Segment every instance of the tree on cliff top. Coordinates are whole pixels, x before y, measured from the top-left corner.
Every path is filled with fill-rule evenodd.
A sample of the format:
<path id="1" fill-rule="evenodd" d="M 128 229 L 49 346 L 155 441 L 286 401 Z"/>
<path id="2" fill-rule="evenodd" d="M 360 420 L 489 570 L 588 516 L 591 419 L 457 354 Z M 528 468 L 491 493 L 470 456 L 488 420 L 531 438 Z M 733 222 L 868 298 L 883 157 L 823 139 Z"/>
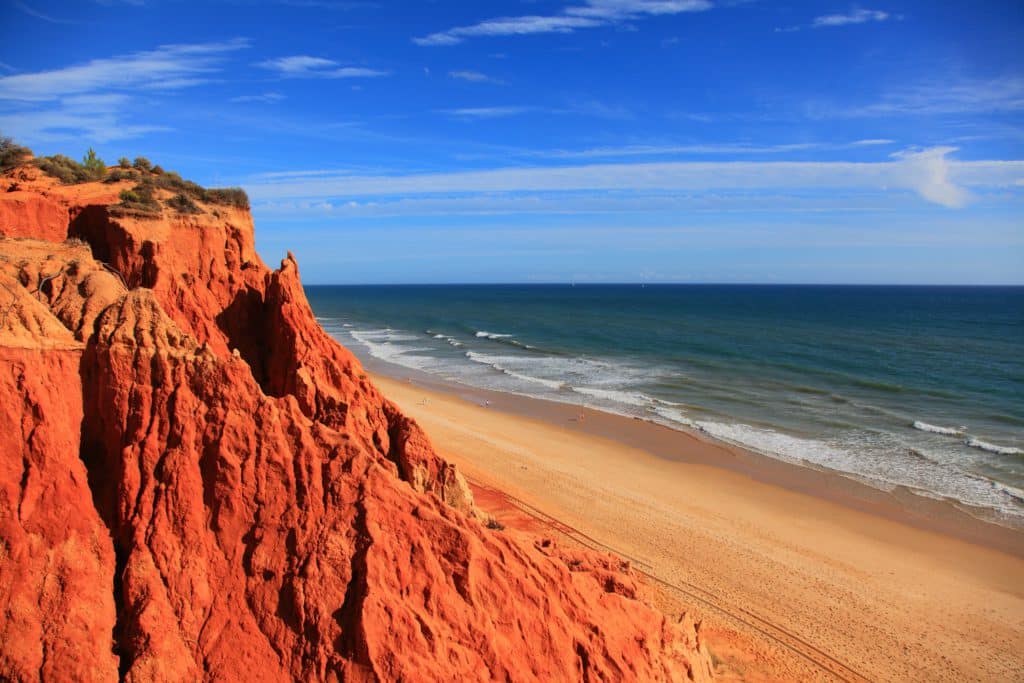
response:
<path id="1" fill-rule="evenodd" d="M 104 161 L 97 156 L 94 148 L 89 148 L 87 154 L 83 157 L 82 166 L 85 170 L 87 175 L 90 179 L 97 180 L 103 177 L 106 173 L 106 165 Z"/>

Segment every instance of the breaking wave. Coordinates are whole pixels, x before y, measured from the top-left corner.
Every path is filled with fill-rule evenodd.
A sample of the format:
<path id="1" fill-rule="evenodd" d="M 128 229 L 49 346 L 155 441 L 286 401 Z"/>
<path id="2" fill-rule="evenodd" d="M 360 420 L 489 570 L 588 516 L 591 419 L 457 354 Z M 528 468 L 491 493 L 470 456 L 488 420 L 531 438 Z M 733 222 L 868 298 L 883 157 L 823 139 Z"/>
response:
<path id="1" fill-rule="evenodd" d="M 945 435 L 956 436 L 963 436 L 967 428 L 962 426 L 954 428 L 950 427 L 937 426 L 920 421 L 915 421 L 912 425 L 914 429 L 927 432 Z"/>

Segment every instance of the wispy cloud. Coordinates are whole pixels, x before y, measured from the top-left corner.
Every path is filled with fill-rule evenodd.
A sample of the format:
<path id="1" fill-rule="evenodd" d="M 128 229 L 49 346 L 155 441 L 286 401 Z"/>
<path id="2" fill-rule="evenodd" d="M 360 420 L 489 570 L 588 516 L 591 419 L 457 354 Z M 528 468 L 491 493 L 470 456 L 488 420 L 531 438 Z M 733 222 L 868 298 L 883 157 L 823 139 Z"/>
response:
<path id="1" fill-rule="evenodd" d="M 923 83 L 891 90 L 883 94 L 878 101 L 864 105 L 846 106 L 813 104 L 808 109 L 808 114 L 813 118 L 836 118 L 945 115 L 950 114 L 986 114 L 1024 111 L 1024 78 L 1017 76 L 975 80 L 952 80 Z"/>
<path id="2" fill-rule="evenodd" d="M 625 107 L 608 105 L 595 100 L 571 101 L 560 107 L 548 106 L 532 106 L 524 105 L 467 107 L 435 110 L 439 113 L 464 118 L 489 118 L 511 116 L 529 113 L 552 115 L 576 115 L 606 119 L 615 119 L 624 120 L 633 118 L 633 113 Z"/>
<path id="3" fill-rule="evenodd" d="M 489 76 L 478 71 L 470 70 L 455 70 L 448 73 L 449 77 L 457 80 L 461 80 L 470 82 L 481 83 L 504 84 L 504 81 Z"/>
<path id="4" fill-rule="evenodd" d="M 285 75 L 303 75 L 309 72 L 337 66 L 335 61 L 323 58 L 300 55 L 265 60 L 257 64 L 258 67 L 277 71 Z"/>
<path id="5" fill-rule="evenodd" d="M 575 29 L 600 26 L 606 22 L 582 17 L 558 16 L 521 16 L 493 19 L 469 26 L 457 27 L 423 37 L 414 38 L 412 42 L 422 46 L 434 46 L 458 44 L 468 37 L 487 36 L 503 36 L 557 33 L 572 33 Z"/>
<path id="6" fill-rule="evenodd" d="M 607 19 L 630 19 L 645 15 L 668 15 L 686 12 L 701 11 L 709 9 L 714 5 L 708 0 L 586 0 L 586 6 L 568 7 L 565 13 L 574 15 L 596 17 Z"/>
<path id="7" fill-rule="evenodd" d="M 293 7 L 304 8 L 322 9 L 344 11 L 350 11 L 359 9 L 379 7 L 379 4 L 375 2 L 365 2 L 356 0 L 276 0 L 277 4 Z"/>
<path id="8" fill-rule="evenodd" d="M 467 154 L 460 157 L 466 159 L 487 159 L 499 154 L 502 158 L 539 159 L 618 159 L 672 157 L 725 157 L 752 158 L 788 155 L 805 152 L 830 152 L 896 144 L 894 140 L 877 138 L 856 140 L 848 142 L 810 142 L 767 144 L 757 144 L 749 142 L 716 142 L 681 144 L 638 144 L 615 146 L 589 147 L 578 149 L 529 149 L 502 147 L 492 153 Z"/>
<path id="9" fill-rule="evenodd" d="M 266 92 L 260 94 L 242 95 L 230 98 L 230 101 L 236 103 L 256 102 L 261 103 L 275 103 L 287 99 L 285 95 L 275 92 Z"/>
<path id="10" fill-rule="evenodd" d="M 73 21 L 52 16 L 35 9 L 27 4 L 18 0 L 14 0 L 12 5 L 28 15 L 50 23 L 63 24 L 69 24 L 74 23 Z"/>
<path id="11" fill-rule="evenodd" d="M 572 33 L 576 30 L 618 24 L 651 16 L 703 11 L 713 8 L 709 0 L 586 0 L 585 4 L 566 7 L 559 14 L 492 18 L 472 25 L 460 26 L 413 39 L 414 43 L 423 46 L 436 46 L 457 44 L 468 38 L 487 36 L 514 36 L 544 34 Z"/>
<path id="12" fill-rule="evenodd" d="M 888 20 L 891 16 L 888 12 L 877 10 L 859 9 L 855 9 L 845 14 L 832 14 L 819 16 L 814 19 L 811 26 L 816 28 L 840 26 L 873 22 L 882 22 Z"/>
<path id="13" fill-rule="evenodd" d="M 536 109 L 524 106 L 495 106 L 493 107 L 475 107 L 439 110 L 442 113 L 452 116 L 471 119 L 478 118 L 493 118 L 513 116 L 530 112 Z"/>
<path id="14" fill-rule="evenodd" d="M 809 151 L 833 151 L 865 146 L 893 144 L 893 140 L 879 139 L 866 139 L 849 142 L 811 142 L 772 144 L 767 145 L 747 143 L 713 143 L 670 145 L 631 145 L 611 147 L 599 147 L 576 150 L 545 150 L 527 152 L 527 156 L 568 159 L 577 158 L 617 158 L 647 156 L 651 157 L 660 156 L 766 156 Z"/>
<path id="15" fill-rule="evenodd" d="M 682 192 L 795 190 L 801 192 L 842 190 L 883 193 L 912 191 L 930 203 L 952 208 L 963 206 L 971 197 L 970 188 L 1011 188 L 1024 174 L 1024 161 L 980 161 L 962 162 L 949 159 L 955 148 L 933 148 L 903 152 L 886 161 L 868 163 L 839 161 L 815 162 L 763 161 L 632 163 L 619 163 L 550 167 L 508 168 L 464 172 L 386 176 L 318 176 L 291 182 L 258 182 L 247 184 L 250 194 L 263 201 L 348 199 L 370 196 L 414 196 L 421 195 L 538 192 L 635 192 L 678 193 Z"/>
<path id="16" fill-rule="evenodd" d="M 85 63 L 60 69 L 0 77 L 0 101 L 7 100 L 30 102 L 50 101 L 76 94 L 107 90 L 118 91 L 132 91 L 139 88 L 160 89 L 174 89 L 192 86 L 205 81 L 210 73 L 218 70 L 227 53 L 248 47 L 248 40 L 236 39 L 231 41 L 210 43 L 165 45 L 154 50 L 139 52 L 117 57 L 95 59 Z"/>
<path id="17" fill-rule="evenodd" d="M 798 25 L 776 28 L 775 31 L 779 33 L 787 33 L 800 31 L 804 28 L 811 28 L 815 29 L 844 26 L 886 21 L 895 18 L 900 19 L 885 11 L 856 8 L 846 13 L 839 13 L 816 16 L 808 26 Z"/>
<path id="18" fill-rule="evenodd" d="M 318 57 L 303 55 L 296 55 L 265 60 L 257 64 L 259 67 L 277 72 L 281 77 L 296 78 L 369 78 L 387 76 L 390 72 L 383 70 L 362 67 L 344 66 L 334 60 Z"/>
<path id="19" fill-rule="evenodd" d="M 54 70 L 17 74 L 0 77 L 0 128 L 26 142 L 45 142 L 83 139 L 98 142 L 135 137 L 169 129 L 156 123 L 136 124 L 124 119 L 139 91 L 163 92 L 180 90 L 207 82 L 220 70 L 229 53 L 249 46 L 244 38 L 223 42 L 167 45 L 151 50 L 114 57 L 94 59 L 85 63 Z"/>
<path id="20" fill-rule="evenodd" d="M 90 142 L 103 143 L 115 140 L 136 138 L 149 133 L 171 131 L 169 127 L 151 124 L 137 124 L 125 122 L 120 116 L 116 106 L 88 108 L 69 100 L 54 108 L 35 112 L 30 116 L 18 114 L 0 114 L 0 130 L 13 135 L 19 140 L 31 143 L 77 141 L 85 140 Z"/>
<path id="21" fill-rule="evenodd" d="M 169 131 L 168 127 L 152 124 L 134 124 L 122 120 L 121 113 L 132 100 L 131 96 L 123 93 L 97 93 L 74 95 L 63 98 L 55 105 L 48 103 L 43 109 L 35 108 L 29 116 L 22 112 L 10 114 L 0 114 L 0 128 L 15 135 L 18 139 L 33 142 L 58 142 L 70 139 L 79 140 L 84 139 L 99 143 L 139 137 L 148 133 Z"/>

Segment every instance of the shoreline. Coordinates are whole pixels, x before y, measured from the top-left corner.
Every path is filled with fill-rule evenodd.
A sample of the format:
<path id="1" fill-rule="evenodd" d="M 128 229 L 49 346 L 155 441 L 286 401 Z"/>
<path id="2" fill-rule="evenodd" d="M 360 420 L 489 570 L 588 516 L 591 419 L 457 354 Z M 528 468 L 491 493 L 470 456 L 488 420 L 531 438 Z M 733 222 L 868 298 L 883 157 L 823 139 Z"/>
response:
<path id="1" fill-rule="evenodd" d="M 647 578 L 657 605 L 668 614 L 686 612 L 701 622 L 722 680 L 1018 680 L 1024 675 L 1024 534 L 978 520 L 951 505 L 909 494 L 890 494 L 838 475 L 786 463 L 651 423 L 569 405 L 455 385 L 398 366 L 397 379 L 375 362 L 366 367 L 383 393 L 423 427 L 438 453 L 461 469 L 480 498 L 478 504 L 517 534 L 524 530 L 626 557 Z"/>
<path id="2" fill-rule="evenodd" d="M 381 378 L 402 382 L 411 379 L 416 386 L 480 405 L 486 403 L 491 409 L 522 417 L 541 420 L 555 427 L 571 425 L 574 430 L 639 449 L 666 461 L 716 467 L 749 477 L 756 481 L 839 504 L 845 507 L 920 529 L 1024 558 L 1024 528 L 1005 525 L 983 517 L 991 511 L 948 499 L 934 498 L 915 493 L 907 487 L 897 486 L 892 490 L 878 488 L 840 471 L 786 461 L 684 427 L 674 428 L 651 421 L 569 403 L 474 387 L 437 377 L 428 373 L 378 359 L 361 355 L 360 360 L 377 381 Z M 587 416 L 581 423 L 576 420 L 579 414 Z"/>

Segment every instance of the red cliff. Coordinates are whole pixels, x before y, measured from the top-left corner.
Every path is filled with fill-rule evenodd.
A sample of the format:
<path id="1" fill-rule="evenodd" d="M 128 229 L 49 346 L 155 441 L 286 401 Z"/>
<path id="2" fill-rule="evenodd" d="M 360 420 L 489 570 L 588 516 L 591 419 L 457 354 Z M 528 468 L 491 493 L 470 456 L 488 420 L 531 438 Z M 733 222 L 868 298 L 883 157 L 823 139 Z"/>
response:
<path id="1" fill-rule="evenodd" d="M 239 207 L 199 203 L 200 213 L 180 213 L 166 206 L 154 215 L 134 216 L 110 207 L 130 182 L 61 186 L 29 166 L 0 176 L 0 552 L 0 680 L 168 681 L 195 680 L 708 680 L 711 662 L 692 622 L 667 618 L 644 603 L 636 577 L 615 558 L 522 539 L 482 524 L 462 477 L 435 453 L 426 435 L 378 392 L 354 357 L 319 328 L 307 303 L 293 256 L 271 272 L 255 253 L 251 216 Z"/>

